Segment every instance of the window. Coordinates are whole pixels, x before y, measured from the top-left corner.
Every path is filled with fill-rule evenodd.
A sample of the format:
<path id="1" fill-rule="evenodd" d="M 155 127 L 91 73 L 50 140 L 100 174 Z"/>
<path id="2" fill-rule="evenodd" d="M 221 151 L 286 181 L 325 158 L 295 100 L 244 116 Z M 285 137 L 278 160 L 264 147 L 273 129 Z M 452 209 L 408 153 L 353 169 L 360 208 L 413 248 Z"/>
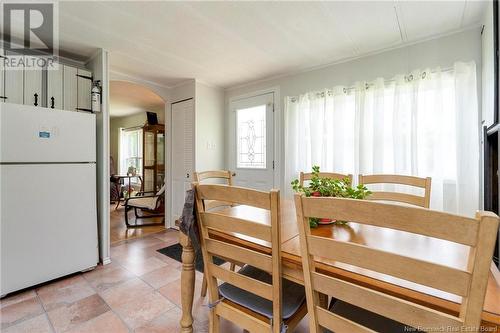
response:
<path id="1" fill-rule="evenodd" d="M 120 134 L 120 151 L 119 158 L 120 162 L 119 167 L 120 174 L 125 175 L 127 174 L 130 168 L 135 168 L 137 175 L 143 175 L 142 166 L 142 160 L 143 156 L 142 147 L 143 146 L 142 141 L 142 129 L 121 129 Z M 131 181 L 135 184 L 138 180 L 132 177 Z"/>
<path id="2" fill-rule="evenodd" d="M 432 178 L 431 208 L 472 216 L 479 207 L 479 119 L 478 114 L 476 72 L 475 64 L 457 62 L 452 69 L 415 71 L 406 75 L 401 74 L 389 79 L 380 78 L 370 82 L 359 82 L 351 87 L 335 87 L 331 89 L 287 98 L 285 120 L 285 184 L 295 179 L 300 171 L 309 171 L 312 165 L 319 165 L 323 171 L 344 173 L 359 174 L 397 174 Z M 292 195 L 291 188 L 286 188 L 285 195 Z"/>
<path id="3" fill-rule="evenodd" d="M 266 105 L 259 105 L 259 106 L 243 109 L 236 110 L 237 116 L 237 168 L 251 168 L 266 169 Z"/>

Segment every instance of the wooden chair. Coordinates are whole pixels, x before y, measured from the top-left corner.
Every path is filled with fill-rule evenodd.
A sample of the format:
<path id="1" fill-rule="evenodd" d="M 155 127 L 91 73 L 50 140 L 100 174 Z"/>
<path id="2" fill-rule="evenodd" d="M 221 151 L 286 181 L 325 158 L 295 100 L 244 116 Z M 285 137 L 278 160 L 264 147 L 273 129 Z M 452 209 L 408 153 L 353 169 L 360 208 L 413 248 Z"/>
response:
<path id="1" fill-rule="evenodd" d="M 206 181 L 221 180 L 227 185 L 232 186 L 233 184 L 232 177 L 232 173 L 228 170 L 217 170 L 213 171 L 194 172 L 194 182 L 202 183 Z M 227 206 L 231 204 L 222 201 L 206 200 L 204 204 L 206 210 L 214 209 L 223 206 Z"/>
<path id="2" fill-rule="evenodd" d="M 410 204 L 426 208 L 429 208 L 430 203 L 431 185 L 431 177 L 423 178 L 411 176 L 383 174 L 377 175 L 365 175 L 359 174 L 359 184 L 367 185 L 372 184 L 389 184 L 406 185 L 425 189 L 424 190 L 424 196 L 420 196 L 411 194 L 396 192 L 372 191 L 372 194 L 367 199 L 372 200 L 391 201 Z"/>
<path id="3" fill-rule="evenodd" d="M 307 198 L 297 194 L 295 197 L 308 308 L 310 323 L 310 332 L 318 332 L 322 327 L 336 332 L 410 332 L 407 326 L 427 330 L 442 327 L 458 328 L 457 333 L 462 326 L 479 328 L 499 218 L 495 214 L 488 212 L 477 212 L 475 219 L 419 208 L 380 203 L 370 201 L 338 198 Z M 308 217 L 337 218 L 338 219 L 387 228 L 395 229 L 463 244 L 470 247 L 468 266 L 466 271 L 371 248 L 363 245 L 312 235 L 310 230 Z M 388 275 L 461 296 L 462 302 L 458 316 L 453 315 L 408 301 L 395 295 L 391 295 L 317 272 L 314 259 L 315 256 Z M 323 293 L 331 296 L 336 300 L 328 311 L 318 305 L 318 293 Z"/>
<path id="4" fill-rule="evenodd" d="M 233 322 L 250 332 L 280 333 L 285 324 L 291 331 L 306 314 L 305 293 L 303 287 L 290 281 L 282 279 L 281 270 L 280 204 L 279 191 L 263 192 L 244 188 L 219 185 L 206 185 L 195 184 L 198 219 L 205 272 L 208 282 L 210 317 L 209 332 L 219 332 L 219 318 L 222 317 Z M 223 215 L 215 211 L 206 212 L 202 200 L 214 200 L 227 201 L 229 198 L 232 203 L 252 206 L 270 211 L 271 226 L 249 220 Z M 262 240 L 270 243 L 271 251 L 266 253 L 253 251 L 238 245 L 219 240 L 212 236 L 214 230 L 232 233 L 232 232 Z M 245 264 L 237 273 L 213 264 L 214 256 L 230 261 Z M 224 283 L 218 285 L 219 280 Z"/>
<path id="5" fill-rule="evenodd" d="M 344 174 L 336 173 L 324 172 L 320 172 L 319 175 L 320 178 L 327 178 L 343 180 L 343 179 L 348 178 L 351 184 L 352 184 L 352 180 L 353 176 L 352 174 Z M 303 186 L 305 181 L 311 180 L 313 174 L 312 173 L 308 173 L 300 172 L 299 182 L 301 186 Z"/>
<path id="6" fill-rule="evenodd" d="M 208 180 L 220 180 L 224 181 L 226 185 L 231 186 L 233 185 L 232 178 L 232 173 L 228 170 L 217 170 L 213 171 L 194 172 L 194 182 L 201 183 Z M 204 200 L 203 204 L 206 211 L 226 206 L 230 206 L 232 203 L 222 201 L 212 200 Z M 203 278 L 201 290 L 201 297 L 205 297 L 207 293 L 207 280 L 204 274 Z M 231 262 L 230 268 L 233 272 L 235 269 L 235 264 Z"/>

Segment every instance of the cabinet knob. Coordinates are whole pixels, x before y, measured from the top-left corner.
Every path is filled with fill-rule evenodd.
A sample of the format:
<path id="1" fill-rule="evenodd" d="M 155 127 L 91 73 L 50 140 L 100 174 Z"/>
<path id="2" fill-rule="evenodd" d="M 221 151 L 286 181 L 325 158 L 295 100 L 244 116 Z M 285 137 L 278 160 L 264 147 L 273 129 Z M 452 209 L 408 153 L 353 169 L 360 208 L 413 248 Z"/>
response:
<path id="1" fill-rule="evenodd" d="M 51 97 L 51 108 L 54 109 L 55 105 L 55 98 L 53 97 Z"/>
<path id="2" fill-rule="evenodd" d="M 186 178 L 190 178 L 190 174 L 188 172 L 186 175 Z"/>
<path id="3" fill-rule="evenodd" d="M 38 106 L 38 95 L 36 92 L 34 95 L 34 106 Z"/>

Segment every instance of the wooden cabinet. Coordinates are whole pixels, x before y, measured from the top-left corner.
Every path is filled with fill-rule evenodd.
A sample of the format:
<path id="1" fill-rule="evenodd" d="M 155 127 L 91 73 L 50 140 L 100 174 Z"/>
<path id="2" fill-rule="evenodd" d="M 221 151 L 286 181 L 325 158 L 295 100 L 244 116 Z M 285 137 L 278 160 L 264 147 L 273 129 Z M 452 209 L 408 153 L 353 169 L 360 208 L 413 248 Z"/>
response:
<path id="1" fill-rule="evenodd" d="M 85 70 L 79 68 L 77 72 L 77 110 L 82 111 L 91 111 L 91 99 L 92 77 L 92 72 Z"/>
<path id="2" fill-rule="evenodd" d="M 64 109 L 63 91 L 63 80 L 64 66 L 59 64 L 58 69 L 46 70 L 47 83 L 46 96 L 46 104 L 47 108 L 58 109 Z"/>
<path id="3" fill-rule="evenodd" d="M 23 104 L 27 105 L 38 106 L 42 106 L 42 68 L 39 68 L 29 65 L 24 68 L 23 74 L 24 75 L 23 82 L 24 86 L 23 95 Z M 33 57 L 24 57 L 26 64 Z"/>
<path id="4" fill-rule="evenodd" d="M 22 69 L 10 69 L 4 68 L 4 97 L 6 97 L 5 102 L 19 104 L 23 104 L 24 96 L 23 97 L 24 85 L 24 73 Z M 8 58 L 13 55 L 6 54 L 5 57 Z"/>
<path id="5" fill-rule="evenodd" d="M 5 85 L 4 67 L 4 50 L 0 48 L 0 103 L 5 101 L 5 93 L 4 89 Z"/>
<path id="6" fill-rule="evenodd" d="M 75 67 L 64 65 L 63 68 L 63 110 L 75 111 L 77 108 L 77 68 Z"/>
<path id="7" fill-rule="evenodd" d="M 164 125 L 159 124 L 157 125 L 145 125 L 143 128 L 143 163 L 142 167 L 143 173 L 143 185 L 145 191 L 158 191 L 163 185 L 165 178 L 165 129 Z"/>
<path id="8" fill-rule="evenodd" d="M 31 105 L 56 109 L 62 109 L 70 111 L 91 111 L 91 101 L 92 73 L 87 70 L 68 65 L 59 64 L 58 69 L 44 69 L 38 68 L 22 69 L 6 69 L 2 58 L 0 64 L 0 101 L 17 104 Z M 3 55 L 3 51 L 0 48 L 0 57 L 8 57 L 13 55 Z"/>

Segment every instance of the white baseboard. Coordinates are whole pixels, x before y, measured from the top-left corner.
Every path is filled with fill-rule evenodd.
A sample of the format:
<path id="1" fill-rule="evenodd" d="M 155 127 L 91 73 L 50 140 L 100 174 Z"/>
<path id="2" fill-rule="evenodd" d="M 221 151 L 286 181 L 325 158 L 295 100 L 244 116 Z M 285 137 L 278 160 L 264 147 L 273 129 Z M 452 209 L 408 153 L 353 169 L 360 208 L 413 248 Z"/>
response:
<path id="1" fill-rule="evenodd" d="M 101 261 L 102 265 L 106 265 L 111 263 L 112 262 L 110 257 L 105 257 L 107 258 L 103 258 Z"/>

